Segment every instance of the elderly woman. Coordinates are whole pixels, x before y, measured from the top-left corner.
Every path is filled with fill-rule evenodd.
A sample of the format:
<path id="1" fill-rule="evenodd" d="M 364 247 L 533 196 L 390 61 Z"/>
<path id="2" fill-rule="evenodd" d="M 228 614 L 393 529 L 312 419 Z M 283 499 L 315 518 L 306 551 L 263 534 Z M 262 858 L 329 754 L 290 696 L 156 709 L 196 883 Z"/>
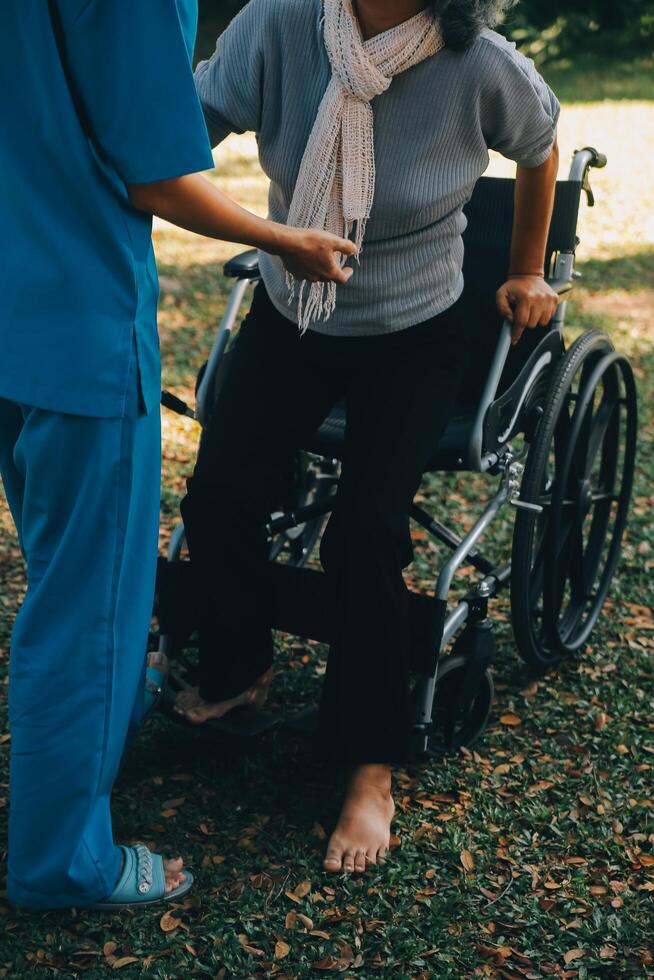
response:
<path id="1" fill-rule="evenodd" d="M 385 857 L 392 819 L 391 766 L 406 759 L 410 694 L 406 667 L 407 593 L 402 572 L 407 563 L 407 512 L 429 456 L 446 423 L 470 351 L 461 307 L 464 207 L 494 148 L 518 164 L 514 238 L 508 278 L 496 296 L 499 310 L 514 321 L 514 343 L 525 329 L 549 322 L 557 301 L 542 275 L 558 160 L 556 129 L 560 104 L 528 59 L 492 29 L 508 0 L 251 0 L 219 40 L 213 58 L 197 67 L 196 81 L 214 145 L 233 132 L 255 131 L 262 168 L 270 179 L 270 215 L 277 221 L 335 231 L 355 241 L 359 251 L 350 282 L 336 286 L 292 278 L 275 256 L 260 255 L 261 280 L 235 345 L 231 368 L 214 409 L 222 423 L 207 430 L 182 509 L 201 599 L 199 689 L 178 696 L 177 710 L 195 724 L 223 715 L 237 705 L 263 703 L 270 682 L 272 659 L 268 566 L 264 522 L 274 505 L 290 458 L 342 396 L 347 402 L 346 448 L 336 505 L 321 543 L 321 559 L 331 587 L 333 633 L 321 704 L 318 747 L 349 770 L 347 794 L 323 864 L 327 871 L 361 871 Z"/>

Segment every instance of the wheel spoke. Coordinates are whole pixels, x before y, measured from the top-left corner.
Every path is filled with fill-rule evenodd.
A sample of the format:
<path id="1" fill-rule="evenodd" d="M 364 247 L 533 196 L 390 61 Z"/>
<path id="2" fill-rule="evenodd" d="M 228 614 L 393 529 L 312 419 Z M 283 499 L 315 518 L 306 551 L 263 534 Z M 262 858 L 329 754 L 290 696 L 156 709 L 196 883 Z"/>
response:
<path id="1" fill-rule="evenodd" d="M 572 591 L 573 599 L 585 601 L 587 589 L 586 580 L 586 570 L 584 558 L 583 533 L 581 525 L 575 523 L 570 538 L 568 575 Z"/>
<path id="2" fill-rule="evenodd" d="M 615 400 L 604 398 L 601 403 L 592 421 L 588 435 L 588 441 L 585 451 L 583 472 L 585 479 L 590 476 L 599 450 L 617 407 Z"/>
<path id="3" fill-rule="evenodd" d="M 568 517 L 565 524 L 562 524 L 560 528 L 560 536 L 559 541 L 555 544 L 554 555 L 555 562 L 559 563 L 563 558 L 570 546 L 570 536 L 575 524 L 574 517 Z"/>
<path id="4" fill-rule="evenodd" d="M 571 543 L 571 530 L 573 525 L 571 520 L 556 546 L 553 541 L 546 548 L 544 571 L 543 596 L 543 619 L 545 630 L 549 636 L 554 637 L 558 635 L 559 616 L 565 590 Z"/>

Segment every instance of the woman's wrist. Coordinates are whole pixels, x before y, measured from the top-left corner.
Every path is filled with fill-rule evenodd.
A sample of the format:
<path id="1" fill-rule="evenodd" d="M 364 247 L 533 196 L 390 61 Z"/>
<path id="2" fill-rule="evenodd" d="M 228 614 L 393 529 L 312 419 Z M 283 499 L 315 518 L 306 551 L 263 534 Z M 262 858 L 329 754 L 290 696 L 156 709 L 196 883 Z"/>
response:
<path id="1" fill-rule="evenodd" d="M 534 278 L 545 279 L 544 273 L 541 269 L 540 271 L 509 271 L 507 279 L 526 278 Z"/>

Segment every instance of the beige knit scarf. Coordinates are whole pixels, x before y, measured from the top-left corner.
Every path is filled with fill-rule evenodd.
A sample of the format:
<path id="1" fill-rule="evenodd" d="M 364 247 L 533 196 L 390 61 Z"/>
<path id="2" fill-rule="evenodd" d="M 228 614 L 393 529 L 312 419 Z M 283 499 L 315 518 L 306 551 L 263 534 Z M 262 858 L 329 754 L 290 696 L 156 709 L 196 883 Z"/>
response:
<path id="1" fill-rule="evenodd" d="M 444 46 L 439 24 L 429 12 L 423 11 L 398 26 L 364 41 L 350 0 L 323 0 L 324 41 L 332 70 L 332 76 L 322 101 L 304 153 L 287 220 L 288 225 L 326 230 L 343 237 L 352 237 L 360 252 L 373 201 L 375 182 L 373 115 L 370 101 L 389 87 L 394 76 L 416 65 L 439 51 Z M 336 283 L 299 282 L 286 273 L 290 305 L 297 296 L 299 329 L 303 334 L 311 322 L 331 317 L 336 305 Z"/>

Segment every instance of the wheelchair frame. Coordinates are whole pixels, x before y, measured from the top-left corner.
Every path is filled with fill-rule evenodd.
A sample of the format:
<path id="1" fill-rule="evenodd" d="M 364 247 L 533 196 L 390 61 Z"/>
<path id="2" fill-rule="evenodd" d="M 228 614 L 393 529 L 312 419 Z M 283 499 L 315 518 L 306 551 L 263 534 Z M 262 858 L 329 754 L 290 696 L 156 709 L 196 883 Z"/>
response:
<path id="1" fill-rule="evenodd" d="M 508 424 L 499 433 L 492 448 L 488 444 L 487 422 L 495 400 L 511 346 L 511 323 L 505 319 L 472 426 L 465 456 L 459 456 L 453 468 L 499 475 L 499 486 L 478 519 L 463 537 L 459 537 L 413 502 L 409 517 L 453 552 L 438 574 L 433 599 L 435 610 L 434 642 L 429 661 L 423 666 L 413 692 L 414 713 L 413 740 L 415 754 L 422 757 L 473 742 L 481 731 L 456 733 L 457 726 L 462 726 L 483 686 L 486 705 L 482 709 L 484 731 L 493 696 L 491 667 L 494 651 L 492 624 L 488 617 L 488 603 L 511 579 L 511 561 L 495 565 L 478 550 L 478 543 L 499 512 L 508 504 L 523 512 L 542 513 L 544 507 L 519 497 L 528 442 L 520 453 L 514 451 L 509 440 L 525 430 L 522 409 L 558 355 L 563 356 L 563 333 L 567 299 L 573 288 L 575 250 L 556 253 L 550 284 L 562 299 L 548 331 L 557 341 L 547 349 L 538 348 L 520 375 L 522 390 Z M 259 280 L 253 253 L 246 253 L 227 264 L 225 272 L 237 277 L 197 390 L 195 412 L 174 397 L 164 392 L 162 403 L 176 411 L 194 418 L 204 427 L 209 419 L 215 378 L 228 344 L 248 287 Z M 279 516 L 274 514 L 266 528 L 271 539 L 310 524 L 315 530 L 297 563 L 303 565 L 322 530 L 324 519 L 333 507 L 333 493 L 322 493 L 321 499 Z M 446 746 L 435 744 L 431 736 L 437 686 L 443 674 L 443 665 L 457 655 L 463 672 L 447 722 Z M 606 158 L 591 147 L 575 152 L 568 180 L 578 182 L 588 197 L 589 206 L 594 203 L 588 177 L 590 168 L 606 166 Z M 465 564 L 471 564 L 481 576 L 448 615 L 448 597 L 456 572 Z M 329 488 L 337 483 L 338 461 L 310 452 L 309 456 L 319 468 L 324 466 L 323 478 Z M 178 561 L 184 541 L 184 530 L 181 524 L 174 531 L 167 560 Z M 158 649 L 172 654 L 169 637 L 162 635 Z M 452 654 L 444 659 L 441 654 L 458 634 Z"/>

